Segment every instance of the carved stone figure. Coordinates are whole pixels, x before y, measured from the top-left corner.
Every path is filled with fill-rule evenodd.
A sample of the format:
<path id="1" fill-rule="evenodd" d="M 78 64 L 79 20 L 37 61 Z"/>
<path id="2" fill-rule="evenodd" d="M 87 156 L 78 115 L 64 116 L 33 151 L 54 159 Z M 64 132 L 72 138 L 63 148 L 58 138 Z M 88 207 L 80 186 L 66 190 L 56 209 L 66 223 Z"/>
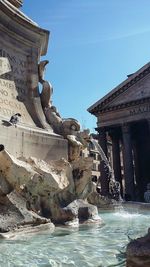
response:
<path id="1" fill-rule="evenodd" d="M 42 91 L 40 96 L 41 100 L 41 102 L 43 110 L 45 110 L 45 108 L 47 108 L 51 106 L 51 99 L 50 101 L 53 91 L 52 85 L 47 81 L 44 78 L 44 74 L 46 65 L 50 62 L 47 60 L 43 60 L 45 61 L 41 61 L 38 66 L 39 77 L 39 81 L 42 85 L 43 86 Z"/>
<path id="2" fill-rule="evenodd" d="M 147 234 L 143 237 L 133 240 L 128 244 L 126 252 L 127 256 L 127 267 L 149 267 L 150 265 L 150 229 L 149 229 Z"/>
<path id="3" fill-rule="evenodd" d="M 69 146 L 69 151 L 68 153 L 69 161 L 73 161 L 79 158 L 81 149 L 82 149 L 84 141 L 85 138 L 81 137 L 80 132 L 80 125 L 78 121 L 72 118 L 63 119 L 60 115 L 56 107 L 52 105 L 52 101 L 51 98 L 53 91 L 52 85 L 47 81 L 44 78 L 45 66 L 49 63 L 48 59 L 40 62 L 38 67 L 39 73 L 39 81 L 42 85 L 43 86 L 42 91 L 40 96 L 41 100 L 41 104 L 46 118 L 48 123 L 50 124 L 53 129 L 55 133 L 61 135 L 68 140 Z"/>

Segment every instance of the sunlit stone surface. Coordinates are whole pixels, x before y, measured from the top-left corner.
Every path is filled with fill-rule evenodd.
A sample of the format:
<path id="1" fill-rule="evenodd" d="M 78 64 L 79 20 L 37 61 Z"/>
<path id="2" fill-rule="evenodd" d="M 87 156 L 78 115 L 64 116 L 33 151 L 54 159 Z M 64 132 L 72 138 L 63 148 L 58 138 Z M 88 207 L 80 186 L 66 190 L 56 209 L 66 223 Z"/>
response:
<path id="1" fill-rule="evenodd" d="M 48 45 L 49 31 L 41 28 L 18 9 L 23 1 L 19 0 L 9 0 L 11 1 L 1 0 L 0 3 L 0 66 L 0 130 L 1 134 L 0 143 L 5 145 L 6 149 L 13 155 L 16 157 L 25 156 L 34 156 L 45 160 L 54 159 L 59 159 L 63 157 L 67 159 L 68 155 L 67 148 L 67 142 L 62 136 L 55 134 L 50 124 L 47 123 L 41 104 L 41 101 L 38 87 L 39 85 L 39 79 L 38 64 L 41 57 L 46 54 Z M 20 122 L 15 127 L 8 124 L 8 122 L 13 114 L 21 113 Z"/>

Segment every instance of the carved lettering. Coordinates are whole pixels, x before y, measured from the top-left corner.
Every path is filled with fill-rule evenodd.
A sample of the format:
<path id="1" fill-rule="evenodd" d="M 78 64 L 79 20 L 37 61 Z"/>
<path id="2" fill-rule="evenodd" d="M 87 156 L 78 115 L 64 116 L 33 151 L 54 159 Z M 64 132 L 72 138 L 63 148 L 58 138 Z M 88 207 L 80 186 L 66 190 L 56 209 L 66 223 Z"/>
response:
<path id="1" fill-rule="evenodd" d="M 0 88 L 0 94 L 5 95 L 3 96 L 8 96 L 8 92 L 7 91 Z"/>
<path id="2" fill-rule="evenodd" d="M 141 106 L 133 109 L 129 111 L 131 116 L 132 116 L 143 113 L 148 112 L 150 112 L 150 105 L 145 105 L 147 106 Z"/>
<path id="3" fill-rule="evenodd" d="M 9 51 L 3 50 L 5 49 L 0 49 L 0 75 L 3 75 L 3 79 L 4 78 L 11 80 L 12 78 L 17 80 L 20 77 L 24 77 L 26 81 L 27 77 L 28 76 L 26 76 L 28 72 L 31 72 L 30 68 L 33 63 L 34 62 L 30 62 L 30 64 L 25 56 L 22 58 L 16 55 L 11 54 L 11 52 Z M 25 80 L 24 82 L 26 82 Z M 22 83 L 21 84 L 22 86 Z"/>
<path id="4" fill-rule="evenodd" d="M 13 111 L 5 108 L 0 107 L 0 112 L 4 115 L 6 115 L 10 117 L 11 116 L 14 114 Z"/>
<path id="5" fill-rule="evenodd" d="M 15 111 L 16 110 L 12 110 L 7 108 L 0 107 L 0 113 L 6 116 L 12 117 L 10 116 L 14 115 Z M 23 118 L 25 118 L 26 117 L 24 113 L 23 112 L 21 113 Z"/>
<path id="6" fill-rule="evenodd" d="M 7 58 L 11 65 L 18 65 L 19 67 L 26 68 L 27 66 L 27 61 L 22 60 L 19 58 L 11 54 L 10 53 L 10 52 L 3 50 L 5 49 L 0 49 L 0 56 L 6 58 Z"/>
<path id="7" fill-rule="evenodd" d="M 19 110 L 21 109 L 21 107 L 20 103 L 15 101 L 6 99 L 0 98 L 0 104 L 3 105 L 3 104 L 7 106 L 7 105 L 13 108 L 15 108 Z"/>
<path id="8" fill-rule="evenodd" d="M 7 43 L 4 49 L 0 49 L 0 114 L 8 118 L 18 112 L 21 113 L 21 122 L 28 122 L 33 123 L 31 116 L 28 112 L 28 108 L 26 103 L 28 103 L 28 88 L 33 87 L 31 79 L 31 75 L 34 71 L 35 67 L 35 63 L 32 58 L 33 57 L 28 58 L 28 55 L 16 50 L 17 48 L 10 47 L 9 46 L 7 50 Z M 31 104 L 31 110 L 32 108 L 32 102 Z"/>
<path id="9" fill-rule="evenodd" d="M 14 82 L 12 82 L 8 80 L 0 79 L 0 86 L 3 87 L 4 87 L 11 90 L 15 89 L 15 85 Z"/>
<path id="10" fill-rule="evenodd" d="M 25 69 L 22 69 L 17 66 L 18 67 L 14 66 L 11 65 L 11 70 L 13 74 L 20 75 L 24 75 L 25 73 Z"/>

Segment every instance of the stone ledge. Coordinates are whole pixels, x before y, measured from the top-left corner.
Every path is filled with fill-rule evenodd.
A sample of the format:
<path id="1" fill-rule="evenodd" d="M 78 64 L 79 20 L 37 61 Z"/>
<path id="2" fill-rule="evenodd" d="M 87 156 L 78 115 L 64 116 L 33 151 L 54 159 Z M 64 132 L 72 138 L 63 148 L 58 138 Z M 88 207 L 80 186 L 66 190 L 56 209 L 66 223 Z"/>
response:
<path id="1" fill-rule="evenodd" d="M 25 236 L 26 234 L 31 235 L 40 233 L 40 235 L 43 231 L 47 231 L 47 233 L 51 233 L 53 232 L 55 228 L 54 224 L 49 222 L 49 223 L 42 224 L 37 226 L 29 225 L 22 227 L 20 227 L 20 228 L 13 231 L 11 231 L 7 233 L 0 233 L 0 239 L 17 239 L 19 237 Z"/>

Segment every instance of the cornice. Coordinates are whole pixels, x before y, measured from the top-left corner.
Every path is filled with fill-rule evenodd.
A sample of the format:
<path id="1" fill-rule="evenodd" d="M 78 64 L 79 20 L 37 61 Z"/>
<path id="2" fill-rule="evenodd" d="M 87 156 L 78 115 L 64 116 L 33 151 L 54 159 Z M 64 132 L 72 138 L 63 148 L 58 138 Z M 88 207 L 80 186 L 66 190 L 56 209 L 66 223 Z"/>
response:
<path id="1" fill-rule="evenodd" d="M 21 25 L 24 25 L 29 28 L 34 29 L 34 31 L 39 31 L 40 28 L 39 27 L 37 23 L 36 23 L 27 16 L 17 8 L 16 7 L 15 5 L 11 4 L 11 1 L 5 0 L 0 0 L 0 10 L 6 14 L 8 17 L 9 15 L 11 19 L 12 17 L 14 21 L 18 21 Z M 46 31 L 46 30 L 41 29 L 41 30 Z"/>
<path id="2" fill-rule="evenodd" d="M 15 5 L 11 4 L 11 2 L 7 0 L 0 0 L 0 24 L 1 24 L 9 30 L 13 32 L 16 34 L 22 35 L 25 39 L 33 40 L 34 45 L 37 42 L 40 47 L 40 53 L 41 55 L 45 55 L 47 51 L 49 36 L 50 32 L 49 31 L 39 27 L 38 24 L 33 21 L 27 16 L 18 9 Z"/>
<path id="3" fill-rule="evenodd" d="M 101 114 L 112 111 L 120 110 L 122 109 L 131 107 L 136 106 L 140 104 L 142 104 L 149 103 L 150 105 L 150 97 L 146 98 L 143 98 L 141 99 L 128 102 L 116 105 L 117 106 L 107 107 L 106 108 L 99 110 L 98 108 L 97 111 L 94 113 L 92 114 Z"/>
<path id="4" fill-rule="evenodd" d="M 108 97 L 107 97 L 99 103 L 93 105 L 93 109 L 92 106 L 87 110 L 92 114 L 96 115 L 98 112 L 102 112 L 102 110 L 106 110 L 105 106 L 107 105 L 113 100 L 128 89 L 129 88 L 135 84 L 146 76 L 150 73 L 150 65 L 148 64 L 147 63 L 148 67 L 141 72 L 139 74 L 135 75 L 134 74 L 129 77 L 129 81 L 127 80 L 122 87 L 121 84 L 119 88 L 119 85 L 114 92 L 110 92 Z M 123 103 L 122 105 L 124 105 Z"/>
<path id="5" fill-rule="evenodd" d="M 23 0 L 8 0 L 11 4 L 18 8 L 20 8 L 22 6 L 23 2 Z"/>

